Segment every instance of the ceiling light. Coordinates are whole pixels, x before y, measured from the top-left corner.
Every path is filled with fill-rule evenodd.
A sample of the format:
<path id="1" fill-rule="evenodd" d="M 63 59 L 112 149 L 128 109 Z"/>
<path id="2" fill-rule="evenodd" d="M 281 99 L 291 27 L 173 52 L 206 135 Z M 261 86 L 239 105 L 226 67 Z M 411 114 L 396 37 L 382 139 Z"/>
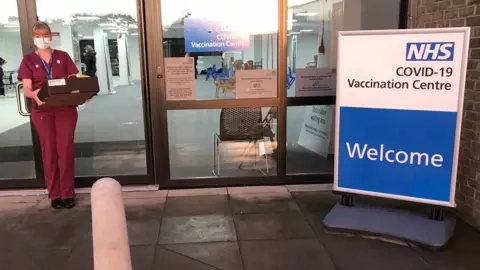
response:
<path id="1" fill-rule="evenodd" d="M 133 36 L 138 36 L 140 34 L 137 32 L 133 33 L 130 34 Z"/>
<path id="2" fill-rule="evenodd" d="M 314 30 L 310 29 L 304 29 L 300 30 L 300 32 L 311 32 Z"/>
<path id="3" fill-rule="evenodd" d="M 76 18 L 76 19 L 81 20 L 100 20 L 101 18 L 97 16 L 79 16 L 77 17 Z"/>
<path id="4" fill-rule="evenodd" d="M 18 28 L 21 26 L 17 23 L 11 23 L 9 24 L 5 24 L 4 27 L 7 28 Z"/>
<path id="5" fill-rule="evenodd" d="M 314 2 L 316 0 L 289 0 L 288 3 L 288 5 L 289 7 L 296 6 L 304 5 L 310 2 Z"/>
<path id="6" fill-rule="evenodd" d="M 137 25 L 133 24 L 129 24 L 128 27 L 131 29 L 137 29 L 138 28 Z"/>
<path id="7" fill-rule="evenodd" d="M 113 30 L 115 31 L 111 31 L 111 33 L 127 33 L 127 31 L 123 30 Z"/>
<path id="8" fill-rule="evenodd" d="M 290 21 L 293 22 L 291 23 L 299 21 L 294 19 Z"/>
<path id="9" fill-rule="evenodd" d="M 291 35 L 296 34 L 300 34 L 300 32 L 290 32 L 289 34 Z"/>
<path id="10" fill-rule="evenodd" d="M 117 27 L 118 25 L 114 23 L 101 23 L 97 25 L 100 25 L 98 26 L 105 27 Z"/>
<path id="11" fill-rule="evenodd" d="M 299 12 L 301 13 L 296 13 L 295 16 L 314 16 L 320 14 L 316 12 Z"/>
<path id="12" fill-rule="evenodd" d="M 8 29 L 0 30 L 0 32 L 7 32 L 11 33 L 16 32 L 20 32 L 20 29 L 16 28 L 18 29 L 12 28 Z"/>

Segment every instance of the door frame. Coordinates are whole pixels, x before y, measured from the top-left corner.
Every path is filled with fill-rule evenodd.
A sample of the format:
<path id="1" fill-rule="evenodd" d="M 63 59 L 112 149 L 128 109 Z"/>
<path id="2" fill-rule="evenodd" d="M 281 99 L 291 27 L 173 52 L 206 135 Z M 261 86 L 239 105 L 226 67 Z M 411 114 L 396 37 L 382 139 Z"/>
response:
<path id="1" fill-rule="evenodd" d="M 144 0 L 129 0 L 136 1 L 137 11 L 137 20 L 139 35 L 139 53 L 141 73 L 142 100 L 143 104 L 145 147 L 147 172 L 145 174 L 135 175 L 75 176 L 75 185 L 77 188 L 82 187 L 91 187 L 95 181 L 103 177 L 113 177 L 123 185 L 156 185 L 154 172 L 155 173 L 153 161 L 153 149 L 151 139 L 151 133 L 150 98 L 146 74 L 147 70 L 147 63 L 145 41 L 146 34 L 145 31 Z M 42 159 L 42 153 L 39 138 L 30 116 L 30 127 L 36 176 L 34 178 L 22 179 L 8 179 L 0 181 L 0 189 L 8 189 L 45 188 L 44 170 Z M 18 15 L 20 27 L 20 34 L 23 56 L 36 50 L 31 36 L 31 29 L 38 19 L 36 0 L 17 0 Z"/>
<path id="2" fill-rule="evenodd" d="M 33 177 L 22 179 L 8 179 L 0 181 L 0 188 L 17 189 L 45 187 L 43 165 L 37 161 L 41 161 L 42 155 L 38 136 L 33 126 L 33 122 L 30 116 L 29 121 L 31 135 L 33 159 L 35 170 L 35 174 Z M 17 0 L 17 11 L 20 27 L 20 41 L 23 55 L 32 51 L 33 43 L 31 36 L 31 28 L 36 20 L 36 5 L 28 4 L 28 0 Z M 30 148 L 30 145 L 26 147 Z"/>
<path id="3" fill-rule="evenodd" d="M 161 0 L 147 1 L 147 37 L 158 37 L 147 41 L 149 65 L 150 89 L 159 89 L 152 94 L 152 108 L 158 108 L 153 123 L 153 145 L 156 149 L 155 166 L 160 189 L 175 188 L 210 187 L 252 185 L 273 185 L 319 183 L 333 183 L 333 173 L 304 174 L 286 175 L 286 121 L 287 105 L 335 104 L 335 97 L 293 98 L 287 98 L 286 76 L 287 72 L 287 29 L 288 9 L 287 0 L 278 0 L 278 22 L 277 47 L 277 98 L 207 100 L 167 101 L 165 91 L 163 46 L 162 45 L 163 37 L 161 13 Z M 172 110 L 210 109 L 236 108 L 240 107 L 277 107 L 277 173 L 273 176 L 243 177 L 206 177 L 171 179 L 170 168 L 167 111 Z"/>
<path id="4" fill-rule="evenodd" d="M 152 38 L 146 41 L 148 50 L 147 56 L 149 71 L 149 88 L 156 91 L 151 91 L 151 107 L 156 108 L 152 120 L 152 137 L 155 156 L 155 174 L 161 189 L 176 188 L 209 187 L 255 185 L 271 185 L 325 183 L 333 183 L 333 171 L 329 173 L 303 174 L 286 174 L 286 151 L 287 107 L 292 106 L 321 105 L 336 105 L 336 97 L 287 97 L 286 76 L 287 72 L 288 40 L 287 32 L 288 8 L 287 0 L 278 0 L 277 66 L 277 98 L 251 99 L 201 100 L 175 101 L 166 101 L 165 81 L 163 76 L 164 64 L 161 0 L 146 0 L 146 14 L 147 36 Z M 172 179 L 170 171 L 168 125 L 167 114 L 168 110 L 213 109 L 232 108 L 238 107 L 277 107 L 278 112 L 277 125 L 277 174 L 273 176 L 245 177 L 207 177 Z M 408 0 L 401 0 L 399 24 L 400 28 L 405 28 L 404 20 L 407 16 L 406 11 Z"/>

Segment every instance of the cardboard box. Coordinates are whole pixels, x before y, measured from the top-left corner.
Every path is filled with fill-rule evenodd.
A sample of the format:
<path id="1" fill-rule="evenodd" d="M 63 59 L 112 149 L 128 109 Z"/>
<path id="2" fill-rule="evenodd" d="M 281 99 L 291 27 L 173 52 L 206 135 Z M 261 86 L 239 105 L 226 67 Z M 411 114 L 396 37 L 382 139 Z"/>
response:
<path id="1" fill-rule="evenodd" d="M 54 107 L 77 106 L 82 104 L 99 93 L 99 87 L 98 78 L 94 77 L 70 77 L 63 79 L 55 79 L 46 81 L 40 91 L 38 96 L 41 101 L 46 103 L 41 107 Z"/>

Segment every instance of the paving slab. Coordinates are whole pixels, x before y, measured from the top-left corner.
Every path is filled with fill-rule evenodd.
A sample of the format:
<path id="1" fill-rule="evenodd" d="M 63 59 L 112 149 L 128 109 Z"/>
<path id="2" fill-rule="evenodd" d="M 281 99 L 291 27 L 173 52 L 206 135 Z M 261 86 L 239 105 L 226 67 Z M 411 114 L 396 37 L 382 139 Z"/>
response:
<path id="1" fill-rule="evenodd" d="M 337 270 L 325 248 L 315 239 L 294 239 L 292 240 L 246 241 L 240 242 L 240 246 L 244 264 L 246 270 L 292 270 L 296 269 L 309 270 Z"/>
<path id="2" fill-rule="evenodd" d="M 297 212 L 288 212 L 284 213 L 274 213 L 260 214 L 238 215 L 235 216 L 235 221 L 238 238 L 240 240 L 257 240 L 280 239 L 303 238 L 310 238 L 315 237 L 315 234 L 303 215 Z"/>
<path id="3" fill-rule="evenodd" d="M 236 233 L 235 231 L 233 217 L 229 215 L 203 215 L 201 216 L 177 217 L 165 217 L 162 221 L 161 230 L 159 240 L 159 244 L 171 244 L 188 243 L 207 242 L 236 241 Z"/>
<path id="4" fill-rule="evenodd" d="M 241 194 L 230 194 L 231 206 L 234 214 L 250 214 L 261 213 L 282 212 L 286 212 L 295 211 L 299 212 L 300 210 L 290 194 L 288 193 L 243 193 Z"/>
<path id="5" fill-rule="evenodd" d="M 215 243 L 182 244 L 170 245 L 164 246 L 164 248 L 182 255 L 188 257 L 219 269 L 239 270 L 243 270 L 243 265 L 238 244 L 235 242 L 217 242 Z"/>
<path id="6" fill-rule="evenodd" d="M 380 270 L 408 270 L 415 269 L 415 270 L 432 269 L 419 254 L 410 248 L 405 246 L 388 243 L 382 241 L 360 238 L 355 236 L 351 237 L 347 237 L 339 234 L 328 234 L 321 238 L 321 241 L 333 259 L 339 270 L 355 270 L 359 269 Z"/>
<path id="7" fill-rule="evenodd" d="M 480 232 L 465 223 L 459 222 L 452 238 L 443 251 L 431 252 L 405 243 L 401 245 L 384 242 L 378 239 L 367 239 L 354 235 L 332 234 L 325 231 L 322 222 L 326 214 L 338 201 L 338 197 L 329 192 L 321 191 L 308 191 L 308 187 L 294 187 L 291 194 L 278 187 L 264 187 L 258 192 L 251 188 L 241 188 L 226 194 L 224 188 L 213 192 L 186 191 L 167 196 L 171 191 L 155 192 L 130 192 L 124 197 L 133 269 L 232 270 L 259 270 L 336 269 L 340 270 L 361 269 L 404 269 L 477 270 L 480 263 Z M 56 269 L 88 270 L 93 268 L 90 194 L 78 194 L 78 206 L 73 209 L 54 210 L 45 196 L 9 198 L 0 203 L 0 268 L 21 270 Z M 422 207 L 400 204 L 399 208 L 423 211 Z M 392 206 L 397 206 L 392 202 L 387 202 Z"/>
<path id="8" fill-rule="evenodd" d="M 229 200 L 227 195 L 216 195 L 214 196 L 191 196 L 169 197 L 166 202 L 164 216 L 183 216 L 202 215 L 225 214 L 230 214 Z"/>

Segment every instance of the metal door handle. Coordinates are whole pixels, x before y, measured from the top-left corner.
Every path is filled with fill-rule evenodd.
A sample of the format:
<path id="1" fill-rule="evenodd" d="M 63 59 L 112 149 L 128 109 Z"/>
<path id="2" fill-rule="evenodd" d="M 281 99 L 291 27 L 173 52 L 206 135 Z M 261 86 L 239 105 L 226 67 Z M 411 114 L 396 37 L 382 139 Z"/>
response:
<path id="1" fill-rule="evenodd" d="M 21 116 L 31 116 L 31 113 L 23 111 L 23 108 L 21 102 L 21 95 L 22 97 L 21 90 L 22 86 L 23 88 L 23 83 L 18 83 L 16 86 L 16 93 L 17 107 L 18 111 Z M 25 104 L 27 104 L 27 100 L 25 97 Z"/>

